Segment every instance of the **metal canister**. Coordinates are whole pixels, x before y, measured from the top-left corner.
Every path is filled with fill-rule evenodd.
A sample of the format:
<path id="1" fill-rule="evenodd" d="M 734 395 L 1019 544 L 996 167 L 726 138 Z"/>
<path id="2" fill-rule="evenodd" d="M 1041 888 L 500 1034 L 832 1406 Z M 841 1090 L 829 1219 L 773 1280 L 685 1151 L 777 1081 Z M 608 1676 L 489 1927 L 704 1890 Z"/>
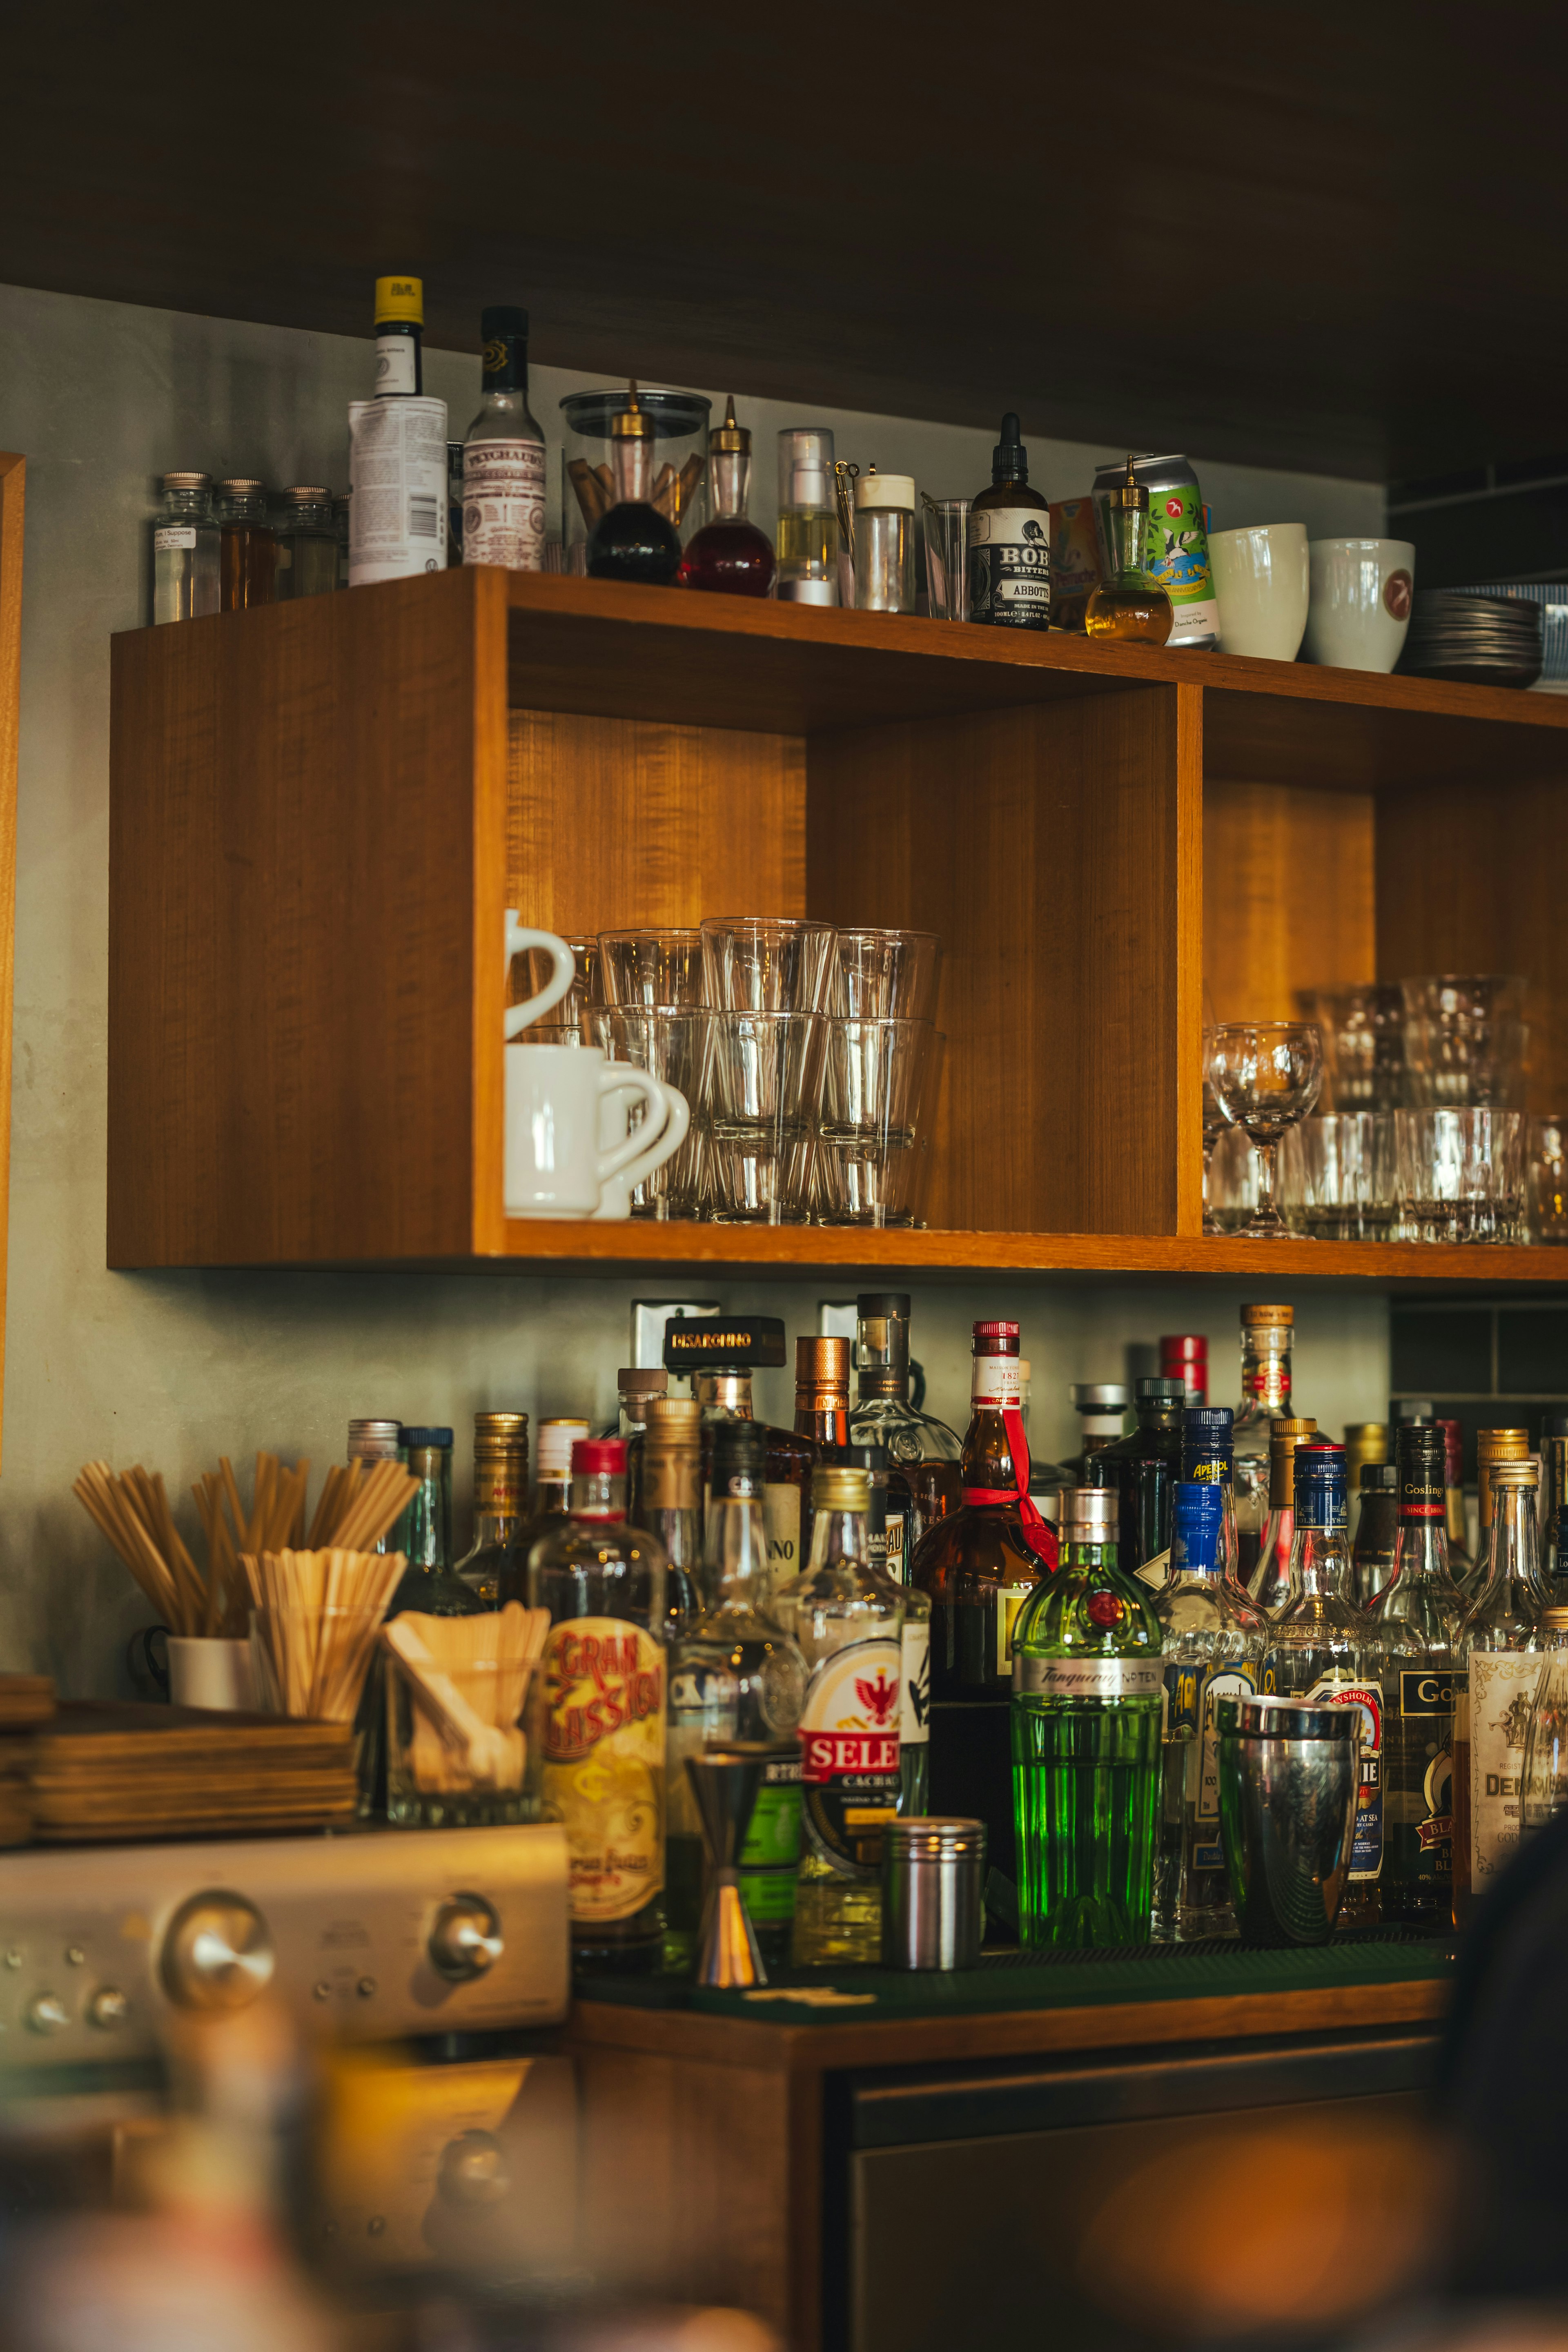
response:
<path id="1" fill-rule="evenodd" d="M 981 1821 L 965 1818 L 919 1816 L 890 1821 L 883 1834 L 882 1964 L 907 1970 L 952 1970 L 976 1967 L 980 1955 L 986 1857 L 986 1828 Z"/>
<path id="2" fill-rule="evenodd" d="M 1246 1940 L 1298 1945 L 1324 1942 L 1332 1932 L 1351 1869 L 1361 1769 L 1362 1723 L 1359 1708 L 1268 1697 L 1218 1700 L 1215 1710 L 1221 1831 L 1238 1929 Z"/>
<path id="3" fill-rule="evenodd" d="M 1166 590 L 1174 616 L 1169 648 L 1214 648 L 1219 644 L 1218 611 L 1211 579 L 1205 509 L 1198 481 L 1187 457 L 1178 455 L 1140 457 L 1133 467 L 1133 478 L 1150 493 L 1146 569 L 1149 579 Z M 1093 498 L 1102 564 L 1108 580 L 1121 568 L 1120 549 L 1114 544 L 1110 493 L 1127 482 L 1126 458 L 1103 463 L 1095 475 Z"/>

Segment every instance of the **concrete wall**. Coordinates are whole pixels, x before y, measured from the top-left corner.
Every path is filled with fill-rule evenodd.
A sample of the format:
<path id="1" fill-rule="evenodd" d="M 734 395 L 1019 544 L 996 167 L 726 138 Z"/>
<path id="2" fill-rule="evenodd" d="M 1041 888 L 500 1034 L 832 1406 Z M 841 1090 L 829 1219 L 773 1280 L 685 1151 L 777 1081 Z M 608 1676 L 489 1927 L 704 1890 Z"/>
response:
<path id="1" fill-rule="evenodd" d="M 0 1486 L 0 1667 L 47 1670 L 75 1695 L 125 1688 L 121 1653 L 146 1607 L 68 1491 L 84 1459 L 162 1467 L 176 1495 L 225 1450 L 239 1460 L 262 1444 L 324 1465 L 341 1456 L 346 1419 L 364 1412 L 453 1423 L 459 1431 L 459 1498 L 467 1503 L 468 1416 L 488 1405 L 611 1417 L 635 1286 L 616 1278 L 109 1275 L 104 1266 L 109 635 L 146 619 L 146 529 L 155 473 L 174 466 L 258 474 L 273 483 L 346 480 L 345 404 L 369 388 L 369 344 L 0 287 L 0 445 L 28 458 L 16 947 L 16 1041 L 4 1465 Z M 915 1351 L 929 1367 L 931 1408 L 962 1424 L 967 1400 L 967 1323 L 977 1313 L 1018 1312 L 1034 1369 L 1036 1443 L 1049 1453 L 1068 1443 L 1068 1381 L 1122 1374 L 1128 1346 L 1181 1328 L 1210 1332 L 1217 1402 L 1234 1398 L 1237 1293 L 1019 1283 L 930 1286 L 915 1294 Z M 817 411 L 810 417 L 740 399 L 761 456 L 756 512 L 772 522 L 772 434 L 784 423 L 830 423 L 843 456 L 915 475 L 935 495 L 958 495 L 985 483 L 996 419 L 961 429 Z M 1386 1313 L 1381 1301 L 1322 1293 L 1299 1302 L 1298 1399 L 1326 1424 L 1373 1415 L 1387 1397 Z M 1193 452 L 1217 526 L 1303 519 L 1313 534 L 1379 529 L 1382 492 L 1364 484 L 1237 468 Z M 784 1313 L 793 1331 L 815 1328 L 818 1297 L 856 1286 L 752 1282 L 704 1289 L 725 1305 Z M 1034 442 L 1032 475 L 1053 497 L 1082 490 L 1106 449 Z M 478 361 L 435 353 L 426 373 L 460 433 L 477 404 Z M 537 371 L 531 404 L 554 439 L 561 395 L 584 380 Z M 783 1374 L 759 1391 L 765 1413 L 788 1420 L 792 1401 Z"/>

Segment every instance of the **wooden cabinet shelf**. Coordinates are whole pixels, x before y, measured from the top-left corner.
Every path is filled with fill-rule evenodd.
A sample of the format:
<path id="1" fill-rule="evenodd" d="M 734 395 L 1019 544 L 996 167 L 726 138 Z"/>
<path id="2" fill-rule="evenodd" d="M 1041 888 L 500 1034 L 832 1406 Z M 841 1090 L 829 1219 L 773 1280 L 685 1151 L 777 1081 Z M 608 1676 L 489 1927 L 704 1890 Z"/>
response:
<path id="1" fill-rule="evenodd" d="M 1425 970 L 1521 970 L 1530 982 L 1538 1102 L 1568 1099 L 1568 971 L 1554 881 L 1568 829 L 1568 709 L 1560 698 L 651 590 L 474 569 L 115 638 L 111 766 L 109 1260 L 113 1266 L 579 1264 L 896 1267 L 1546 1283 L 1568 1276 L 1568 1252 L 1245 1244 L 1202 1237 L 1198 1054 L 1206 998 L 1220 1016 L 1289 1013 L 1295 989 Z M 940 1020 L 950 1038 L 928 1230 L 914 1234 L 508 1222 L 501 1204 L 502 915 L 571 931 L 747 909 L 929 927 L 947 941 Z"/>

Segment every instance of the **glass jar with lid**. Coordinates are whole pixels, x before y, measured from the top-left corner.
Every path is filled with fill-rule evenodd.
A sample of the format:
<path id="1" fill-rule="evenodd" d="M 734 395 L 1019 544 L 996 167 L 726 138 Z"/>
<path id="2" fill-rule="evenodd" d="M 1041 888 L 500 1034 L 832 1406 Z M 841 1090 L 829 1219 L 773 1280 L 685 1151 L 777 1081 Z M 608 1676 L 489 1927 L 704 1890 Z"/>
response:
<path id="1" fill-rule="evenodd" d="M 916 612 L 916 496 L 913 478 L 906 475 L 879 475 L 874 464 L 854 482 L 854 558 L 856 609 L 894 613 Z"/>
<path id="2" fill-rule="evenodd" d="M 580 576 L 586 574 L 588 541 L 595 526 L 617 499 L 613 464 L 613 420 L 631 410 L 634 397 L 626 385 L 611 389 L 574 393 L 561 401 L 564 429 L 562 466 L 562 569 Z M 682 546 L 708 521 L 707 444 L 710 403 L 705 395 L 665 388 L 648 389 L 638 381 L 635 397 L 652 442 L 649 503 L 677 529 Z"/>
<path id="3" fill-rule="evenodd" d="M 282 602 L 335 591 L 338 583 L 339 552 L 331 490 L 326 487 L 290 487 L 281 494 L 282 511 L 277 537 L 276 599 Z"/>
<path id="4" fill-rule="evenodd" d="M 213 510 L 210 476 L 197 471 L 169 472 L 160 478 L 160 502 L 152 521 L 153 621 L 155 625 L 217 613 L 220 607 L 219 530 Z"/>

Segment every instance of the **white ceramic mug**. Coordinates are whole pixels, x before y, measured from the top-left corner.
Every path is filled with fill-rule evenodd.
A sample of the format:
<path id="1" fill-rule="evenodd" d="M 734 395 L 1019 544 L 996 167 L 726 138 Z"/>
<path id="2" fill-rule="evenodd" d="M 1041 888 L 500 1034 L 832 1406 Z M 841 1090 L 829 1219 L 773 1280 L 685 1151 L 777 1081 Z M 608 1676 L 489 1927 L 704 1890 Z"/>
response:
<path id="1" fill-rule="evenodd" d="M 1411 614 L 1415 551 L 1413 543 L 1388 540 L 1346 538 L 1310 542 L 1310 603 L 1304 649 L 1310 659 L 1321 665 L 1383 673 L 1392 672 L 1404 647 Z"/>
<path id="2" fill-rule="evenodd" d="M 1220 649 L 1227 654 L 1294 662 L 1300 648 L 1309 612 L 1310 558 L 1306 527 L 1297 522 L 1229 530 L 1208 536 L 1210 562 L 1219 612 Z"/>
<path id="3" fill-rule="evenodd" d="M 649 1074 L 624 1063 L 610 1064 L 598 1047 L 510 1044 L 505 1049 L 505 1213 L 509 1216 L 625 1218 L 629 1215 L 629 1190 L 670 1155 L 684 1139 L 689 1116 L 683 1096 Z M 605 1097 L 623 1094 L 640 1097 L 647 1108 L 644 1121 L 628 1134 L 625 1108 L 605 1118 Z M 618 1134 L 620 1139 L 605 1149 L 600 1133 Z"/>
<path id="4" fill-rule="evenodd" d="M 553 967 L 550 980 L 538 994 L 505 1010 L 504 1036 L 510 1041 L 563 999 L 572 987 L 575 974 L 575 960 L 567 943 L 556 935 L 523 926 L 516 909 L 505 910 L 505 940 L 503 975 L 509 975 L 514 955 L 529 947 L 542 947 L 551 952 Z"/>
<path id="5" fill-rule="evenodd" d="M 669 1121 L 646 1165 L 631 1163 L 601 1183 L 600 1207 L 593 1213 L 604 1220 L 626 1220 L 631 1216 L 633 1189 L 679 1150 L 690 1128 L 690 1107 L 684 1093 L 667 1081 L 656 1080 L 668 1105 Z M 633 1107 L 641 1092 L 629 1085 L 619 1101 L 614 1093 L 606 1093 L 601 1102 L 600 1150 L 612 1153 L 628 1133 Z M 646 1121 L 633 1130 L 639 1141 L 647 1142 Z M 605 1059 L 610 1069 L 626 1069 L 627 1066 Z"/>
<path id="6" fill-rule="evenodd" d="M 215 1710 L 250 1711 L 256 1708 L 248 1639 L 220 1637 L 183 1637 L 168 1636 L 170 1700 L 175 1706 Z"/>

